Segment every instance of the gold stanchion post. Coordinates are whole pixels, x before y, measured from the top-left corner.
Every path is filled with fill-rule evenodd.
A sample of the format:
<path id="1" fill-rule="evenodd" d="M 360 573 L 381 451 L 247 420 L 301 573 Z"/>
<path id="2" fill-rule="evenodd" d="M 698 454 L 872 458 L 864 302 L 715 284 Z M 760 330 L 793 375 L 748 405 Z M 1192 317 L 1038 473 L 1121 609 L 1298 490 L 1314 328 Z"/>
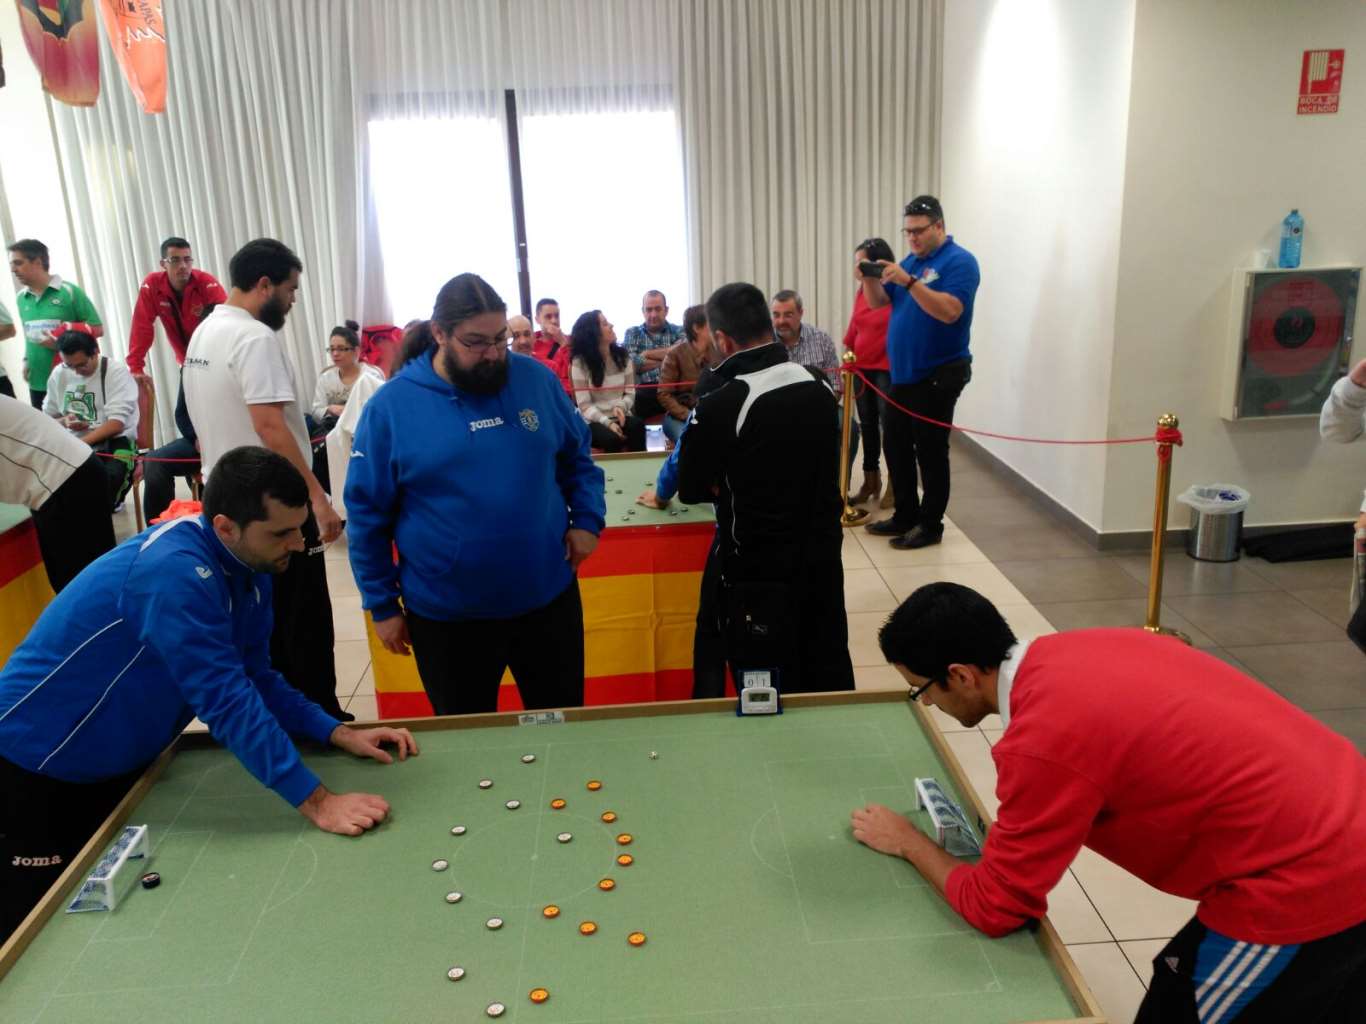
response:
<path id="1" fill-rule="evenodd" d="M 849 503 L 849 488 L 851 429 L 854 399 L 852 367 L 856 360 L 854 353 L 846 351 L 843 355 L 841 373 L 843 392 L 842 417 L 842 437 L 839 485 L 843 511 L 841 521 L 843 527 L 848 528 L 861 524 L 870 514 L 867 510 L 851 507 Z"/>
<path id="2" fill-rule="evenodd" d="M 1189 645 L 1191 641 L 1184 633 L 1160 625 L 1160 608 L 1162 596 L 1164 545 L 1171 480 L 1172 448 L 1180 442 L 1179 421 L 1176 415 L 1169 413 L 1159 417 L 1157 421 L 1158 432 L 1157 453 L 1158 459 L 1155 494 L 1147 612 L 1145 630 L 1157 634 L 1175 636 Z"/>

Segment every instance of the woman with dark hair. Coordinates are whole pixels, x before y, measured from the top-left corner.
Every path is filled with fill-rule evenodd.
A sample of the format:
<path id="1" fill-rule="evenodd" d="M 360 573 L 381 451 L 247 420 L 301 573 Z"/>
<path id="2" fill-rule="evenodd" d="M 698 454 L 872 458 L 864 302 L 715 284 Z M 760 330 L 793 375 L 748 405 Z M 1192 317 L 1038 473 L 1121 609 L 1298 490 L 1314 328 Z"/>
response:
<path id="1" fill-rule="evenodd" d="M 613 326 L 600 310 L 591 310 L 577 319 L 571 332 L 571 359 L 570 370 L 576 404 L 591 433 L 593 446 L 606 452 L 645 451 L 645 422 L 632 414 L 635 400 L 635 379 L 632 364 L 626 349 L 618 344 Z"/>
<path id="2" fill-rule="evenodd" d="M 323 434 L 331 430 L 344 410 L 352 388 L 362 375 L 370 375 L 382 384 L 384 377 L 377 367 L 359 361 L 360 344 L 359 323 L 348 319 L 343 326 L 334 327 L 330 335 L 327 351 L 332 364 L 320 374 L 316 384 L 311 413 L 316 426 Z"/>
<path id="3" fill-rule="evenodd" d="M 858 367 L 882 393 L 890 393 L 890 366 L 887 355 L 886 339 L 891 307 L 870 308 L 861 286 L 857 290 L 853 311 L 843 341 L 845 349 L 855 354 Z M 863 445 L 863 480 L 860 489 L 849 498 L 851 505 L 877 499 L 883 490 L 880 470 L 881 426 L 887 415 L 884 400 L 862 382 L 855 381 L 857 408 L 862 429 Z M 875 237 L 861 242 L 856 248 L 855 280 L 860 283 L 864 276 L 858 265 L 866 261 L 895 261 L 890 245 L 883 238 Z M 893 502 L 890 477 L 882 508 L 892 507 Z"/>
<path id="4" fill-rule="evenodd" d="M 393 654 L 414 654 L 425 691 L 436 714 L 488 713 L 497 709 L 500 680 L 510 666 L 526 708 L 578 706 L 583 700 L 583 621 L 575 569 L 592 552 L 605 520 L 604 474 L 592 461 L 587 427 L 565 398 L 557 380 L 533 360 L 508 357 L 506 305 L 478 275 L 463 274 L 447 282 L 436 297 L 432 318 L 410 328 L 404 341 L 409 360 L 366 404 L 356 431 L 344 494 L 352 568 L 379 641 Z"/>

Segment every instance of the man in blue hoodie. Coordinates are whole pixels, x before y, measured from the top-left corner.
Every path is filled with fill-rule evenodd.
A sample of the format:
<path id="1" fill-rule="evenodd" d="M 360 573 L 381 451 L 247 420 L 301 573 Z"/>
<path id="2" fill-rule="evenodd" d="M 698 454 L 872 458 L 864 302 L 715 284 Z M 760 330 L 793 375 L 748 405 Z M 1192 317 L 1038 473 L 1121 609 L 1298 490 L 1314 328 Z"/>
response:
<path id="1" fill-rule="evenodd" d="M 432 318 L 409 330 L 418 353 L 366 405 L 356 431 L 345 491 L 351 562 L 365 609 L 371 612 L 377 636 L 389 651 L 415 655 L 424 687 L 437 715 L 495 711 L 501 675 L 510 666 L 526 708 L 577 706 L 583 702 L 583 613 L 575 570 L 594 548 L 605 521 L 604 472 L 592 461 L 588 428 L 552 373 L 535 359 L 507 351 L 507 307 L 488 284 L 472 273 L 449 280 L 437 296 Z"/>
<path id="2" fill-rule="evenodd" d="M 386 818 L 390 806 L 378 795 L 330 792 L 298 755 L 291 734 L 389 763 L 383 743 L 395 743 L 400 760 L 418 751 L 407 729 L 350 730 L 302 695 L 270 667 L 271 575 L 283 572 L 292 554 L 302 549 L 309 497 L 303 477 L 285 458 L 260 447 L 240 447 L 221 456 L 205 488 L 202 516 L 177 519 L 135 536 L 88 566 L 48 607 L 0 673 L 0 943 L 16 927 L 112 810 L 131 783 L 197 715 L 250 773 L 325 831 L 356 836 Z"/>

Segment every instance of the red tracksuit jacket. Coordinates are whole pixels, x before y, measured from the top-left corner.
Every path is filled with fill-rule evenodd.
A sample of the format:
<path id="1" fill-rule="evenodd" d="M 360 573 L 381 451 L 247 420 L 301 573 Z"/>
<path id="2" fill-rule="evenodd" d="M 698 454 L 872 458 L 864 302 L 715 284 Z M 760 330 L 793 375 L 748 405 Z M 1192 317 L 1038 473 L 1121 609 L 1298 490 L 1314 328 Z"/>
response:
<path id="1" fill-rule="evenodd" d="M 1046 897 L 1083 844 L 1162 891 L 1199 901 L 1197 916 L 1207 927 L 1238 940 L 1283 945 L 1315 940 L 1366 921 L 1366 760 L 1347 739 L 1224 662 L 1175 640 L 1134 630 L 1096 629 L 1046 636 L 1031 643 L 1013 680 L 1008 727 L 992 751 L 998 772 L 999 813 L 977 864 L 954 869 L 946 884 L 948 901 L 971 925 L 998 936 L 1045 912 Z"/>
<path id="2" fill-rule="evenodd" d="M 160 316 L 168 339 L 176 355 L 177 363 L 182 365 L 191 336 L 204 316 L 204 306 L 226 302 L 226 294 L 221 284 L 209 273 L 194 269 L 181 295 L 177 297 L 169 284 L 168 275 L 164 270 L 149 274 L 142 283 L 134 309 L 126 364 L 132 373 L 143 373 L 145 358 L 154 338 L 154 322 Z"/>

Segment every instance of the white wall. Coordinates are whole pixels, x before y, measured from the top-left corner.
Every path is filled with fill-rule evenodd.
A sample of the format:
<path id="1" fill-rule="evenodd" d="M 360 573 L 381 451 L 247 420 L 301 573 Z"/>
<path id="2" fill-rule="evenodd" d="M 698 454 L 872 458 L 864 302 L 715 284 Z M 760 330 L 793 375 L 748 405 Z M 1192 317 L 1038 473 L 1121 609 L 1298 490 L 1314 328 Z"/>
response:
<path id="1" fill-rule="evenodd" d="M 5 245 L 17 238 L 35 237 L 49 246 L 53 271 L 76 281 L 72 242 L 40 77 L 24 46 L 20 30 L 17 5 L 0 3 L 0 39 L 4 39 L 6 86 L 0 90 L 0 179 L 3 183 L 7 216 L 0 219 L 6 232 Z M 24 394 L 20 370 L 23 354 L 22 328 L 16 338 L 0 344 L 0 355 L 18 394 Z M 8 271 L 8 253 L 3 253 L 5 270 L 0 276 L 0 299 L 20 326 L 14 302 L 16 282 Z"/>
<path id="2" fill-rule="evenodd" d="M 1174 461 L 1174 491 L 1192 482 L 1226 481 L 1245 485 L 1255 495 L 1246 523 L 1269 524 L 1350 518 L 1359 506 L 1366 479 L 1366 448 L 1321 443 L 1314 420 L 1226 423 L 1218 417 L 1219 377 L 1232 274 L 1258 248 L 1276 249 L 1279 219 L 1296 206 L 1307 220 L 1302 265 L 1366 262 L 1366 10 L 1360 0 L 1321 0 L 1293 5 L 1280 0 L 1139 0 L 1136 19 L 1118 299 L 1109 407 L 1112 432 L 1144 431 L 1163 409 L 1178 413 L 1187 442 Z M 1347 50 L 1340 112 L 1335 115 L 1295 115 L 1302 50 L 1332 47 Z M 1120 472 L 1121 456 L 1109 456 L 1102 529 L 1109 531 L 1144 529 L 1151 519 L 1151 483 L 1148 475 Z M 1173 525 L 1185 525 L 1186 514 L 1173 510 Z M 1356 358 L 1366 355 L 1366 342 L 1358 337 Z"/>
<path id="3" fill-rule="evenodd" d="M 979 259 L 982 275 L 972 334 L 974 376 L 958 406 L 957 423 L 1003 433 L 1073 439 L 1109 437 L 1107 410 L 1109 401 L 1134 6 L 1130 0 L 954 0 L 945 7 L 942 192 L 949 232 Z M 1060 447 L 982 440 L 989 450 L 1093 527 L 1100 528 L 1106 453 L 1098 447 Z M 1136 446 L 1110 458 L 1110 470 L 1151 479 L 1152 448 Z"/>

